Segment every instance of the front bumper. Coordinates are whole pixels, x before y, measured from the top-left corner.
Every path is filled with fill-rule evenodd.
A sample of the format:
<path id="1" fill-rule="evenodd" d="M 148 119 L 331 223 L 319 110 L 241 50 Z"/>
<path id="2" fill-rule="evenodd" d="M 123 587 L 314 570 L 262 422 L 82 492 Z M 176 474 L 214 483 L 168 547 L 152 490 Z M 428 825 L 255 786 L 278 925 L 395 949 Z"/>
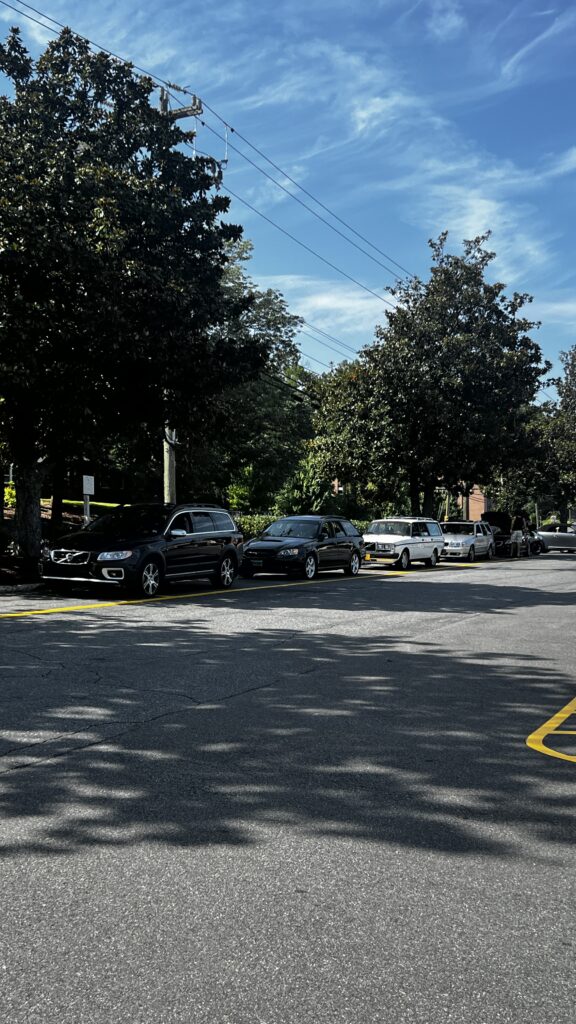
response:
<path id="1" fill-rule="evenodd" d="M 266 555 L 252 555 L 244 550 L 242 566 L 244 568 L 248 567 L 256 573 L 284 574 L 288 574 L 293 571 L 303 570 L 306 556 L 295 556 L 287 558 L 282 558 Z"/>
<path id="2" fill-rule="evenodd" d="M 441 557 L 446 558 L 467 558 L 469 553 L 468 549 L 455 549 L 443 547 L 441 554 Z"/>
<path id="3" fill-rule="evenodd" d="M 399 552 L 383 552 L 371 550 L 364 553 L 364 564 L 368 565 L 387 564 L 387 565 L 395 563 L 399 557 Z"/>
<path id="4" fill-rule="evenodd" d="M 47 582 L 97 584 L 102 584 L 120 586 L 130 583 L 134 575 L 134 570 L 130 571 L 129 567 L 115 563 L 109 563 L 89 562 L 85 564 L 63 563 L 55 562 L 49 559 L 42 559 L 39 564 L 39 572 L 41 579 Z"/>

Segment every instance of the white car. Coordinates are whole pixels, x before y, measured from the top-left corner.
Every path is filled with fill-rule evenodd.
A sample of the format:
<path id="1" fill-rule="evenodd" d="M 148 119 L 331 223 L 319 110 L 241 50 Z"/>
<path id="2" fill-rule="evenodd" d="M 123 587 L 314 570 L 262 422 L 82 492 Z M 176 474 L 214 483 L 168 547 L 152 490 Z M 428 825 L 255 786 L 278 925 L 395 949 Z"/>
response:
<path id="1" fill-rule="evenodd" d="M 396 568 L 406 570 L 412 561 L 423 561 L 428 567 L 434 567 L 438 562 L 444 542 L 443 535 L 438 522 L 424 517 L 395 517 L 391 518 L 373 520 L 364 536 L 365 548 L 365 567 L 382 564 L 391 564 Z"/>
<path id="2" fill-rule="evenodd" d="M 481 521 L 456 520 L 440 523 L 441 529 L 444 535 L 444 545 L 441 553 L 444 557 L 459 558 L 469 561 L 473 561 L 477 558 L 483 557 L 491 559 L 495 556 L 496 550 L 495 538 L 489 525 Z"/>

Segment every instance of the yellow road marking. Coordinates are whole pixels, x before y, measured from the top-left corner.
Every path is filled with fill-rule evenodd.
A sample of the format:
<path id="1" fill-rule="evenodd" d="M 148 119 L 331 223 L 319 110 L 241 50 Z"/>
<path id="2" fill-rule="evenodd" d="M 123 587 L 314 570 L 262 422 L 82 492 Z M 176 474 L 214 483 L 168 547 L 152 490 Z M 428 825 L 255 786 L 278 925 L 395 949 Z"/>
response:
<path id="1" fill-rule="evenodd" d="M 24 611 L 6 612 L 0 613 L 0 619 L 35 616 L 42 616 L 66 612 L 75 612 L 129 605 L 134 605 L 179 600 L 188 600 L 210 596 L 214 597 L 226 595 L 233 595 L 267 589 L 278 589 L 288 587 L 308 587 L 313 584 L 322 584 L 334 581 L 331 576 L 311 581 L 307 580 L 264 584 L 238 589 L 224 591 L 211 589 L 206 591 L 186 594 L 179 593 L 147 598 L 124 599 L 86 604 L 70 605 L 39 609 L 29 609 Z M 387 577 L 414 575 L 414 569 L 402 570 L 393 570 L 375 566 L 376 568 Z M 461 563 L 455 568 L 481 568 L 480 563 Z M 363 572 L 361 576 L 353 579 L 369 579 L 372 571 L 372 565 L 369 570 Z M 436 569 L 440 568 L 449 569 L 454 567 L 450 565 L 441 566 L 438 562 Z M 338 577 L 339 582 L 352 582 L 344 577 Z"/>
<path id="2" fill-rule="evenodd" d="M 525 740 L 527 746 L 543 754 L 560 759 L 576 762 L 576 755 L 566 754 L 549 748 L 544 742 L 545 738 L 551 734 L 576 736 L 576 730 L 564 730 L 559 728 L 571 715 L 576 714 L 576 698 L 570 702 L 536 730 Z"/>
<path id="3" fill-rule="evenodd" d="M 44 609 L 31 609 L 23 611 L 0 613 L 0 619 L 38 615 L 48 615 L 60 612 L 74 612 L 128 605 L 136 605 L 177 600 L 186 600 L 211 596 L 232 596 L 267 589 L 277 589 L 289 587 L 309 587 L 315 584 L 323 584 L 335 581 L 328 577 L 321 579 L 264 584 L 233 590 L 209 590 L 202 592 L 183 594 L 179 593 L 148 598 L 127 599 L 78 605 L 61 606 Z M 397 571 L 386 575 L 409 575 L 409 572 Z M 353 582 L 343 577 L 337 579 L 339 583 Z M 368 575 L 352 579 L 369 579 Z"/>

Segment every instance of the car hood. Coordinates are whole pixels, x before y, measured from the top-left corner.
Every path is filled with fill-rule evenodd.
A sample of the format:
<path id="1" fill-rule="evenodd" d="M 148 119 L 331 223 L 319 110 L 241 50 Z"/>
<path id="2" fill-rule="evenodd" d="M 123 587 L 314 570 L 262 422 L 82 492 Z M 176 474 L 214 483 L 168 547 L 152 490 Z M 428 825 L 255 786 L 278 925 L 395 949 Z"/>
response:
<path id="1" fill-rule="evenodd" d="M 315 543 L 316 541 L 310 538 L 305 538 L 293 536 L 278 538 L 258 537 L 251 540 L 244 545 L 244 550 L 257 548 L 259 550 L 263 550 L 267 552 L 274 552 L 289 547 L 297 547 Z"/>
<path id="2" fill-rule="evenodd" d="M 453 540 L 472 541 L 474 540 L 474 534 L 470 534 L 466 535 L 455 531 L 455 532 L 446 531 L 442 530 L 445 539 Z"/>
<path id="3" fill-rule="evenodd" d="M 399 534 L 370 534 L 368 533 L 363 535 L 363 541 L 371 543 L 379 543 L 386 544 L 407 542 L 412 538 Z"/>
<path id="4" fill-rule="evenodd" d="M 148 542 L 154 539 L 149 536 L 145 538 L 133 536 L 122 538 L 112 538 L 105 535 L 90 531 L 79 531 L 62 536 L 54 543 L 49 546 L 54 549 L 61 549 L 81 550 L 95 552 L 113 550 L 120 550 Z"/>

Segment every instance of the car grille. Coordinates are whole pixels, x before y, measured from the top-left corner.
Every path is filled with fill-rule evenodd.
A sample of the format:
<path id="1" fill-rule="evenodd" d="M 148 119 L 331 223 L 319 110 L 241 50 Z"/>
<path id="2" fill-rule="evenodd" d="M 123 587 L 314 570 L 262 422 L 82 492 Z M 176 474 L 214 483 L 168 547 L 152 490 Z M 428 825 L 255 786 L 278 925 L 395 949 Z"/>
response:
<path id="1" fill-rule="evenodd" d="M 51 560 L 60 564 L 87 564 L 90 559 L 90 552 L 65 549 L 55 549 L 51 551 Z"/>

